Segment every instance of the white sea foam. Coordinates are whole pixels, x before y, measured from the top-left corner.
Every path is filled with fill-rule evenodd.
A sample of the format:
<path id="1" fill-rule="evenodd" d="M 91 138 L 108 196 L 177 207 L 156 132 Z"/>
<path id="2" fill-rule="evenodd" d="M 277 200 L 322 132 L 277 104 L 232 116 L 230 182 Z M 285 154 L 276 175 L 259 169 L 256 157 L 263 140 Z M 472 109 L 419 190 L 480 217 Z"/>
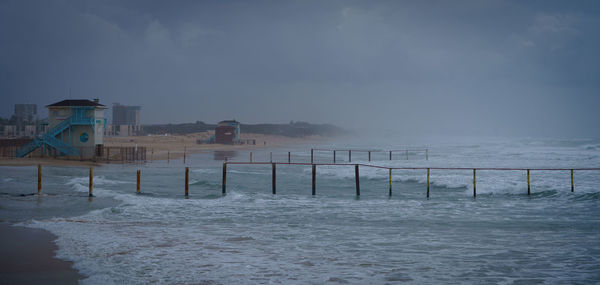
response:
<path id="1" fill-rule="evenodd" d="M 279 283 L 292 284 L 346 282 L 357 284 L 389 282 L 398 279 L 411 279 L 417 283 L 434 283 L 431 278 L 462 278 L 456 272 L 502 276 L 501 270 L 509 267 L 513 275 L 499 281 L 519 280 L 518 276 L 541 276 L 551 283 L 568 271 L 562 260 L 578 261 L 580 273 L 589 271 L 586 255 L 571 248 L 554 256 L 552 248 L 567 248 L 569 244 L 586 243 L 585 233 L 569 237 L 570 231 L 561 231 L 560 227 L 574 227 L 587 221 L 576 217 L 581 213 L 597 210 L 597 199 L 577 204 L 567 195 L 544 201 L 508 197 L 504 199 L 485 198 L 466 202 L 398 198 L 386 199 L 352 199 L 320 194 L 354 179 L 354 166 L 317 166 L 319 196 L 313 197 L 307 192 L 270 195 L 270 168 L 238 165 L 227 170 L 235 177 L 228 185 L 226 196 L 215 199 L 197 199 L 193 191 L 190 199 L 179 198 L 183 189 L 164 189 L 166 196 L 136 195 L 128 188 L 133 184 L 115 173 L 94 177 L 96 195 L 122 201 L 119 205 L 90 212 L 81 216 L 29 222 L 29 226 L 47 229 L 58 236 L 58 257 L 74 261 L 75 267 L 88 277 L 83 284 L 212 283 Z M 596 150 L 580 146 L 553 146 L 546 143 L 503 141 L 488 145 L 431 147 L 429 160 L 416 156 L 408 160 L 377 160 L 370 163 L 389 167 L 597 167 L 600 163 Z M 477 193 L 524 193 L 527 188 L 525 171 L 481 171 L 477 172 Z M 472 170 L 432 170 L 430 180 L 435 187 L 464 188 L 467 196 L 472 190 Z M 570 186 L 570 172 L 531 172 L 532 191 L 553 191 L 568 193 Z M 278 177 L 281 189 L 292 183 L 310 183 L 311 166 L 278 166 Z M 206 182 L 208 186 L 195 188 L 219 196 L 220 168 L 192 168 L 192 184 Z M 575 173 L 576 193 L 597 193 L 600 183 L 598 172 L 579 172 Z M 393 170 L 393 183 L 426 183 L 425 170 Z M 369 186 L 387 182 L 388 170 L 360 167 L 361 182 Z M 74 191 L 87 192 L 88 177 L 74 177 L 67 182 Z M 473 273 L 460 257 L 486 264 Z M 164 170 L 149 168 L 143 171 L 150 177 Z M 543 270 L 547 258 L 553 261 L 550 272 Z M 522 263 L 539 265 L 537 269 L 523 269 Z M 597 243 L 588 243 L 586 247 L 598 250 Z M 579 231 L 584 232 L 592 227 L 585 223 Z M 179 171 L 177 178 L 164 177 L 181 183 Z M 519 242 L 527 239 L 537 241 L 530 244 Z M 556 244 L 558 239 L 573 242 Z M 356 163 L 369 163 L 359 158 Z M 326 161 L 325 154 L 319 160 Z"/>
<path id="2" fill-rule="evenodd" d="M 521 143 L 510 140 L 467 146 L 451 146 L 429 149 L 430 160 L 426 160 L 422 157 L 405 160 L 403 155 L 394 155 L 395 159 L 391 161 L 383 159 L 370 161 L 355 158 L 351 163 L 362 164 L 370 164 L 389 167 L 419 167 L 518 168 L 565 168 L 596 167 L 600 166 L 600 152 L 596 151 L 597 144 L 578 145 L 578 141 L 565 141 L 557 146 L 550 141 L 528 141 Z M 478 187 L 478 193 L 521 193 L 527 188 L 525 171 L 485 171 L 481 170 L 477 173 Z M 469 193 L 473 190 L 473 177 L 472 170 L 431 170 L 430 180 L 433 185 L 455 188 L 465 188 Z M 569 171 L 531 171 L 531 178 L 532 187 L 547 190 L 559 190 L 570 189 L 570 176 Z M 318 166 L 318 175 L 348 179 L 354 178 L 354 166 Z M 597 173 L 582 171 L 576 171 L 576 182 L 578 191 L 585 192 L 597 191 L 597 178 L 592 177 Z M 426 172 L 422 170 L 393 170 L 393 180 L 398 182 L 415 181 L 422 183 L 426 183 Z M 360 167 L 360 176 L 369 179 L 385 179 L 389 176 L 387 170 L 376 169 L 367 167 Z M 313 171 L 309 168 L 303 168 L 303 175 L 309 175 Z M 323 155 L 318 161 L 323 161 L 327 156 Z M 567 147 L 562 145 L 576 145 Z"/>
<path id="3" fill-rule="evenodd" d="M 219 174 L 218 169 L 212 168 L 196 168 L 189 170 L 193 173 L 204 174 Z"/>

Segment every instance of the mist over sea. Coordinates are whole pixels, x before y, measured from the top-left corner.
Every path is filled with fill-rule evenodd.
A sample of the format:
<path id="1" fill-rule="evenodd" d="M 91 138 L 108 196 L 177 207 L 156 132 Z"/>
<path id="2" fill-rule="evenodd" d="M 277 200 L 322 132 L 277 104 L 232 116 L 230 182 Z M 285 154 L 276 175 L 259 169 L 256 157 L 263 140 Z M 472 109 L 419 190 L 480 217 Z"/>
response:
<path id="1" fill-rule="evenodd" d="M 185 165 L 182 160 L 156 161 L 143 164 L 106 164 L 94 168 L 94 198 L 88 199 L 88 168 L 44 166 L 43 195 L 19 196 L 36 192 L 36 167 L 0 167 L 0 220 L 45 229 L 58 236 L 58 258 L 74 261 L 74 267 L 87 277 L 82 284 L 142 284 L 155 283 L 178 284 L 348 284 L 541 283 L 564 284 L 600 282 L 600 171 L 575 171 L 575 191 L 571 193 L 570 172 L 531 171 L 531 195 L 527 196 L 527 177 L 524 171 L 477 171 L 477 198 L 473 198 L 472 171 L 431 170 L 431 197 L 426 199 L 426 172 L 422 170 L 393 170 L 393 196 L 388 196 L 388 169 L 360 168 L 361 197 L 355 195 L 354 167 L 350 166 L 317 166 L 317 195 L 311 196 L 311 166 L 277 165 L 277 195 L 271 195 L 271 165 L 228 165 L 227 195 L 221 195 L 222 161 L 226 155 L 230 161 L 249 161 L 249 150 L 188 155 Z M 388 152 L 374 152 L 370 163 L 366 152 L 353 152 L 351 162 L 398 167 L 452 167 L 585 168 L 600 167 L 600 139 L 567 139 L 449 138 L 420 141 L 383 139 L 364 141 L 341 140 L 329 143 L 253 150 L 253 161 L 269 161 L 271 151 L 274 161 L 287 162 L 287 152 L 292 151 L 292 162 L 310 162 L 310 148 L 363 149 L 429 149 L 427 160 L 423 151 L 397 152 L 390 162 Z M 184 166 L 190 167 L 190 197 L 184 198 Z M 333 162 L 332 152 L 315 151 L 315 162 Z M 137 169 L 141 171 L 141 194 L 135 194 Z M 348 161 L 348 152 L 337 152 L 337 163 Z"/>

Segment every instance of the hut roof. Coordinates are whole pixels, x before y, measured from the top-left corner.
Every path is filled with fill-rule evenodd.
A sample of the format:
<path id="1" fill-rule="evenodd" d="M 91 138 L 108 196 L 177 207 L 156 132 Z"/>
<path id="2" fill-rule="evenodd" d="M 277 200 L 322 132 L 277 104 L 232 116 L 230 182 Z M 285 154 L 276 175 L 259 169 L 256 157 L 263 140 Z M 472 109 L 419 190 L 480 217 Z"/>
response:
<path id="1" fill-rule="evenodd" d="M 75 107 L 86 106 L 101 107 L 105 107 L 105 105 L 100 104 L 96 102 L 85 99 L 78 99 L 74 100 L 68 99 L 70 100 L 65 100 L 52 104 L 45 106 L 48 107 Z"/>

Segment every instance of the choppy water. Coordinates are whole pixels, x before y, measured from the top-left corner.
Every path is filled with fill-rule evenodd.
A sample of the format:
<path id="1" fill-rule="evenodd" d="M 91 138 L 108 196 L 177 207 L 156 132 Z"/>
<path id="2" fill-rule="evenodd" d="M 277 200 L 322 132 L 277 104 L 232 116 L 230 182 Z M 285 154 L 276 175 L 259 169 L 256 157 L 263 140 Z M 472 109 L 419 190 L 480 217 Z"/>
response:
<path id="1" fill-rule="evenodd" d="M 139 284 L 156 283 L 247 284 L 264 283 L 305 284 L 340 283 L 363 284 L 406 283 L 600 283 L 600 172 L 575 172 L 575 193 L 570 193 L 570 174 L 566 172 L 532 172 L 532 196 L 527 196 L 526 173 L 478 171 L 477 199 L 472 198 L 472 171 L 431 171 L 431 199 L 425 199 L 425 171 L 394 171 L 392 197 L 388 196 L 388 171 L 361 168 L 361 197 L 355 197 L 354 167 L 319 166 L 317 170 L 317 196 L 311 196 L 311 167 L 281 165 L 277 167 L 277 195 L 271 195 L 271 166 L 228 165 L 228 195 L 221 196 L 221 157 L 233 155 L 233 161 L 248 161 L 249 152 L 193 155 L 187 158 L 190 169 L 190 199 L 184 199 L 184 166 L 182 161 L 156 162 L 139 165 L 107 165 L 95 168 L 95 199 L 87 200 L 88 169 L 73 167 L 44 167 L 44 196 L 17 196 L 36 190 L 36 167 L 0 167 L 0 219 L 46 229 L 58 235 L 59 257 L 75 262 L 75 267 L 88 276 L 84 284 Z M 507 140 L 455 141 L 428 145 L 429 160 L 421 153 L 411 153 L 408 161 L 401 153 L 390 162 L 387 153 L 372 154 L 373 164 L 390 166 L 441 167 L 600 167 L 600 141 L 588 140 Z M 276 161 L 287 161 L 287 148 L 254 151 L 254 160 L 268 160 L 272 150 Z M 309 145 L 293 148 L 292 161 L 309 161 Z M 137 168 L 142 170 L 142 195 L 135 195 L 135 177 Z M 367 153 L 352 153 L 352 162 L 367 163 Z M 390 148 L 382 144 L 347 144 L 356 148 Z M 331 153 L 317 152 L 316 162 L 331 162 Z M 338 153 L 338 162 L 343 162 L 347 154 Z M 344 148 L 341 143 L 329 145 Z"/>

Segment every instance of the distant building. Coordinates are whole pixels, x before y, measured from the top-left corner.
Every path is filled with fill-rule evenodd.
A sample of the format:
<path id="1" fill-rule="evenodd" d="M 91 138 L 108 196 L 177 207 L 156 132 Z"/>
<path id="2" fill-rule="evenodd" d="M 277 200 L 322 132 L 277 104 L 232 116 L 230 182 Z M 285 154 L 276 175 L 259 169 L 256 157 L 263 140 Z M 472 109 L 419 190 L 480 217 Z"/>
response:
<path id="1" fill-rule="evenodd" d="M 16 137 L 18 134 L 17 130 L 17 126 L 15 125 L 4 125 L 3 131 L 3 135 L 6 137 Z"/>
<path id="2" fill-rule="evenodd" d="M 16 132 L 15 136 L 25 136 L 32 137 L 37 133 L 36 129 L 37 113 L 37 104 L 14 104 L 14 115 L 16 128 Z M 31 125 L 35 126 L 32 132 Z"/>
<path id="3" fill-rule="evenodd" d="M 240 127 L 240 123 L 234 120 L 227 120 L 219 122 L 215 130 L 215 142 L 225 144 L 235 144 L 239 140 L 240 132 L 241 132 Z"/>
<path id="4" fill-rule="evenodd" d="M 37 105 L 35 104 L 15 104 L 14 109 L 14 115 L 17 119 L 18 121 L 31 123 L 36 121 L 37 119 Z"/>
<path id="5" fill-rule="evenodd" d="M 140 113 L 141 107 L 139 106 L 129 106 L 121 105 L 118 103 L 114 103 L 112 111 L 112 125 L 109 132 L 107 132 L 108 135 L 117 136 L 130 136 L 139 135 L 141 131 Z"/>
<path id="6" fill-rule="evenodd" d="M 20 136 L 31 137 L 35 136 L 37 132 L 38 127 L 37 129 L 36 125 L 25 125 L 23 128 L 22 133 L 21 131 Z"/>
<path id="7" fill-rule="evenodd" d="M 87 100 L 65 100 L 46 106 L 49 110 L 48 127 L 48 131 L 43 135 L 38 136 L 30 143 L 17 151 L 17 156 L 22 157 L 39 148 L 42 154 L 55 155 L 65 155 L 89 158 L 102 155 L 103 136 L 105 127 L 104 110 L 107 108 L 99 102 L 98 98 L 93 101 Z"/>

